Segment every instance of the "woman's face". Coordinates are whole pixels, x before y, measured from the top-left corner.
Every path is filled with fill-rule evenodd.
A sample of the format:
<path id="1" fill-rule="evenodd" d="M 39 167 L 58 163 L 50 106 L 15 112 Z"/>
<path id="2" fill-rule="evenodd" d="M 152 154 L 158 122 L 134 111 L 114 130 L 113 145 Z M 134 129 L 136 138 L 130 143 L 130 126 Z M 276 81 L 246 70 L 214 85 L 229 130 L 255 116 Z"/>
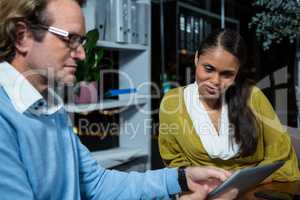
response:
<path id="1" fill-rule="evenodd" d="M 224 93 L 229 86 L 233 84 L 239 69 L 239 62 L 237 58 L 233 55 L 227 51 L 219 47 L 207 51 L 198 57 L 197 53 L 195 57 L 196 73 L 196 79 L 198 84 L 199 92 L 200 96 L 203 98 L 216 99 L 220 97 L 220 95 Z"/>

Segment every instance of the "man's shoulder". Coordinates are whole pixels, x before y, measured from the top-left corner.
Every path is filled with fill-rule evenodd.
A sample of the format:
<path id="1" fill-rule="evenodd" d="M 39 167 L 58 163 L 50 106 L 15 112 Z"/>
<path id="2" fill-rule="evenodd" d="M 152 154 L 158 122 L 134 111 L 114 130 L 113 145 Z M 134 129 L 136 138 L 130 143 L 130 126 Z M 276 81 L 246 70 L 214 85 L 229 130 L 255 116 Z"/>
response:
<path id="1" fill-rule="evenodd" d="M 5 91 L 1 85 L 0 87 L 0 117 L 2 120 L 1 122 L 3 123 L 5 121 L 8 123 L 12 123 L 13 120 L 17 118 L 18 113 L 15 109 L 7 94 L 6 95 Z"/>
<path id="2" fill-rule="evenodd" d="M 9 98 L 4 91 L 4 89 L 0 86 L 0 124 L 0 133 L 8 133 L 12 132 L 13 127 L 12 126 L 12 120 L 14 117 L 12 116 L 16 115 L 13 113 L 15 112 Z M 1 134 L 2 138 L 3 137 L 8 134 Z"/>
<path id="3" fill-rule="evenodd" d="M 8 110 L 10 112 L 12 112 L 13 108 L 13 107 L 12 103 L 10 99 L 6 93 L 3 87 L 0 84 L 0 106 L 1 104 L 0 109 L 0 115 L 3 111 Z"/>

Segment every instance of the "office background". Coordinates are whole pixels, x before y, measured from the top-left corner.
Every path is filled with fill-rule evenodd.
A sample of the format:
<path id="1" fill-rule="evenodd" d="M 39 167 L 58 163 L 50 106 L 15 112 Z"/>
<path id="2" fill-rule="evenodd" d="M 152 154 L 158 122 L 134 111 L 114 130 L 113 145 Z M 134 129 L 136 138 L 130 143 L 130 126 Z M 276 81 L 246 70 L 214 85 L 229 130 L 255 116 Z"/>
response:
<path id="1" fill-rule="evenodd" d="M 194 63 L 194 55 L 201 40 L 207 36 L 212 30 L 225 27 L 238 30 L 245 39 L 248 47 L 249 62 L 247 64 L 247 76 L 255 81 L 264 92 L 276 110 L 283 124 L 291 128 L 295 134 L 299 134 L 299 114 L 297 105 L 300 100 L 300 92 L 297 94 L 297 86 L 300 82 L 299 68 L 300 54 L 297 36 L 292 44 L 287 36 L 279 43 L 273 42 L 266 47 L 264 37 L 257 38 L 257 29 L 255 25 L 248 27 L 254 16 L 264 10 L 263 6 L 252 5 L 257 1 L 243 0 L 87 0 L 83 10 L 85 14 L 87 30 L 97 29 L 99 33 L 98 47 L 103 50 L 103 58 L 100 65 L 100 79 L 93 81 L 92 86 L 84 86 L 89 89 L 87 94 L 97 98 L 80 99 L 68 107 L 74 123 L 74 129 L 101 165 L 105 167 L 128 171 L 133 170 L 141 171 L 163 167 L 158 149 L 158 109 L 163 95 L 172 88 L 193 83 L 195 74 Z M 280 5 L 275 5 L 282 11 Z"/>

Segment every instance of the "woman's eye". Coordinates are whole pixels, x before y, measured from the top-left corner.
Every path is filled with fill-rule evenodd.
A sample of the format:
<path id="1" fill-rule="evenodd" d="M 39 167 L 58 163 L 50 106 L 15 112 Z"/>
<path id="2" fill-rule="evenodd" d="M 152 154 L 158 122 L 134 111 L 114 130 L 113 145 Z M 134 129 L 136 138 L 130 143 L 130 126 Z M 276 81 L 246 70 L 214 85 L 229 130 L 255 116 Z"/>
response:
<path id="1" fill-rule="evenodd" d="M 227 74 L 223 76 L 225 77 L 223 78 L 228 78 L 228 79 L 234 76 L 231 74 Z"/>
<path id="2" fill-rule="evenodd" d="M 226 72 L 221 74 L 224 78 L 232 78 L 234 75 L 234 73 L 230 72 Z"/>
<path id="3" fill-rule="evenodd" d="M 213 67 L 209 65 L 204 65 L 204 68 L 206 72 L 212 72 L 213 71 Z"/>

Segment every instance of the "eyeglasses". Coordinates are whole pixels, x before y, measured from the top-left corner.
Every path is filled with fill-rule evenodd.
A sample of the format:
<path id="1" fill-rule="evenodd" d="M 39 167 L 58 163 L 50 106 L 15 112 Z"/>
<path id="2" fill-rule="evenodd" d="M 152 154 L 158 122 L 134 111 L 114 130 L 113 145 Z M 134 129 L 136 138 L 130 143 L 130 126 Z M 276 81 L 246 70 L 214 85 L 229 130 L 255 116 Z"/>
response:
<path id="1" fill-rule="evenodd" d="M 81 35 L 75 33 L 71 33 L 61 29 L 54 27 L 40 24 L 38 26 L 45 30 L 46 30 L 57 36 L 64 41 L 67 42 L 68 46 L 71 50 L 76 50 L 80 45 L 84 45 L 87 39 L 85 36 L 81 36 Z"/>

